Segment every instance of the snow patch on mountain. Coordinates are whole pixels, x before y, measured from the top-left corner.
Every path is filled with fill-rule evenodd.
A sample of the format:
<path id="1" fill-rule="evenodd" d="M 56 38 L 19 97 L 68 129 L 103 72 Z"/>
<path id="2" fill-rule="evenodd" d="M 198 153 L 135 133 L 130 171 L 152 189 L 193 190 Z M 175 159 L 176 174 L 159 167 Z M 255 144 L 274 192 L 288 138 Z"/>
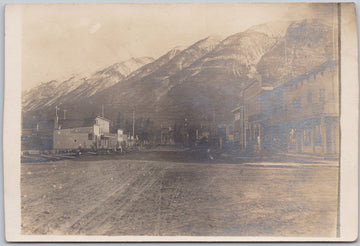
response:
<path id="1" fill-rule="evenodd" d="M 256 32 L 263 33 L 269 36 L 270 37 L 277 38 L 285 36 L 287 29 L 293 22 L 289 21 L 274 21 L 263 24 L 261 24 L 253 26 L 246 30 L 245 32 Z"/>
<path id="2" fill-rule="evenodd" d="M 62 82 L 54 81 L 55 80 L 43 83 L 36 87 L 23 93 L 23 98 L 22 102 L 24 111 L 36 110 L 45 107 L 51 107 L 65 102 L 69 102 L 79 100 L 79 97 L 89 97 L 121 81 L 132 72 L 149 63 L 154 61 L 154 59 L 150 57 L 141 57 L 139 58 L 132 58 L 123 62 L 117 63 L 103 69 L 94 73 L 88 77 L 82 74 L 77 74 Z"/>

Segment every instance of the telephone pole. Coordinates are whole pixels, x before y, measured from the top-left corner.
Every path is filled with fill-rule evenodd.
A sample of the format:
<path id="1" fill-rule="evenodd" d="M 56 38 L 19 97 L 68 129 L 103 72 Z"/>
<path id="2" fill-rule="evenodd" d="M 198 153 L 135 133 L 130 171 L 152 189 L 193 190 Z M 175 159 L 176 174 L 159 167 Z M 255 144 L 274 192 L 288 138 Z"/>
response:
<path id="1" fill-rule="evenodd" d="M 59 108 L 57 105 L 55 108 L 56 113 L 55 111 L 56 115 L 55 124 L 55 127 L 53 128 L 58 129 L 59 125 L 58 126 L 59 121 L 58 112 Z"/>
<path id="2" fill-rule="evenodd" d="M 134 141 L 135 139 L 135 112 L 133 109 L 133 116 L 132 114 L 133 118 L 133 126 L 132 133 Z"/>

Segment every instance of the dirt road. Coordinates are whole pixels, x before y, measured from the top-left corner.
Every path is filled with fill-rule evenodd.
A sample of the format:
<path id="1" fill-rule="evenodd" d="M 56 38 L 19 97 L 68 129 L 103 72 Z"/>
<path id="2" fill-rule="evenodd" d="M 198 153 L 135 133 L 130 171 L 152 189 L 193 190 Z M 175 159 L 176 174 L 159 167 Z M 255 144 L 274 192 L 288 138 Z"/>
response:
<path id="1" fill-rule="evenodd" d="M 247 236 L 335 236 L 337 220 L 337 181 L 338 167 L 334 165 L 311 165 L 267 163 L 235 164 L 191 162 L 190 158 L 185 161 L 178 158 L 178 153 L 172 151 L 164 153 L 140 153 L 115 159 L 99 160 L 68 160 L 46 163 L 22 164 L 22 233 L 27 234 L 119 235 L 190 235 Z"/>

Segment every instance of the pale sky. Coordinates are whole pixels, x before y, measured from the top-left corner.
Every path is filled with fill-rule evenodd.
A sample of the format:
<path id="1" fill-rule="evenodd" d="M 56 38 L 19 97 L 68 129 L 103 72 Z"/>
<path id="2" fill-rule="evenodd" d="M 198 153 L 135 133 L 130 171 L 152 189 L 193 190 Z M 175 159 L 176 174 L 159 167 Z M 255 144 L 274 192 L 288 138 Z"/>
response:
<path id="1" fill-rule="evenodd" d="M 219 35 L 225 37 L 245 30 L 251 26 L 277 20 L 296 20 L 308 18 L 327 18 L 332 15 L 333 5 L 305 4 L 274 4 L 230 3 L 221 4 L 187 3 L 183 4 L 96 4 L 28 5 L 23 7 L 22 52 L 22 71 L 23 91 L 37 85 L 54 79 L 62 81 L 74 74 L 89 74 L 117 62 L 124 61 L 133 57 L 149 56 L 157 58 L 176 46 L 186 47 L 210 35 Z"/>

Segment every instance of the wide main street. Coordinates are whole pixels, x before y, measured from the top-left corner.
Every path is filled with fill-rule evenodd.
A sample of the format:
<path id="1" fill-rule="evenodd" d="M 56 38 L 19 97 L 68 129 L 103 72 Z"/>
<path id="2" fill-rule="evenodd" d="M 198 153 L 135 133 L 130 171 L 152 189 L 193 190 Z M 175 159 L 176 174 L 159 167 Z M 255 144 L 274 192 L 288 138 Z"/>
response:
<path id="1" fill-rule="evenodd" d="M 338 162 L 314 163 L 282 163 L 264 160 L 253 162 L 236 162 L 217 160 L 208 160 L 206 155 L 194 155 L 190 152 L 170 149 L 99 157 L 80 157 L 75 159 L 41 163 L 23 163 L 21 170 L 21 191 L 22 233 L 26 234 L 107 235 L 117 236 L 122 235 L 181 236 L 303 236 L 336 236 L 338 200 Z"/>

